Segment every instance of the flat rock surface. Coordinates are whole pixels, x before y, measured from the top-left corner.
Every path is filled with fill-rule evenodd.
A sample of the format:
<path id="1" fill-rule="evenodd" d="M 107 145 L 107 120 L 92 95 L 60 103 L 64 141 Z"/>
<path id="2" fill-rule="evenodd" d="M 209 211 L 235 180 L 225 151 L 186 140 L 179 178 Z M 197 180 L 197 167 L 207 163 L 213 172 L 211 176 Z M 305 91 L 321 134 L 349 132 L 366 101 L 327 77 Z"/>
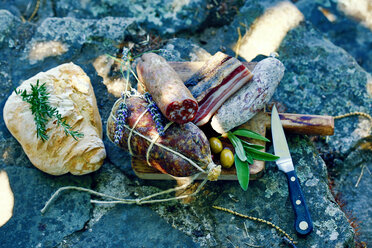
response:
<path id="1" fill-rule="evenodd" d="M 327 178 L 326 167 L 323 161 L 318 157 L 314 155 L 314 147 L 305 139 L 299 136 L 292 135 L 288 137 L 289 146 L 299 180 L 300 180 L 306 201 L 313 220 L 314 228 L 313 232 L 304 239 L 296 236 L 293 229 L 294 223 L 294 216 L 288 194 L 286 178 L 284 174 L 276 168 L 275 163 L 267 163 L 265 177 L 251 183 L 247 192 L 243 192 L 237 187 L 226 187 L 223 192 L 213 204 L 227 208 L 246 215 L 265 219 L 279 226 L 298 241 L 298 247 L 345 247 L 352 246 L 353 242 L 353 233 L 350 226 L 344 222 L 346 219 L 344 213 L 339 209 L 338 205 L 332 202 L 333 198 L 327 185 Z M 243 247 L 246 243 L 264 247 L 280 247 L 281 237 L 273 228 L 261 223 L 255 222 L 237 217 L 232 214 L 220 213 L 215 213 L 217 221 L 216 226 L 216 230 L 220 239 L 230 239 L 235 246 Z M 236 226 L 231 226 L 232 222 Z"/>
<path id="2" fill-rule="evenodd" d="M 91 79 L 105 131 L 107 117 L 116 99 L 109 91 L 93 64 L 102 55 L 120 56 L 130 48 L 135 55 L 156 48 L 166 59 L 174 61 L 192 61 L 205 60 L 217 51 L 222 51 L 234 56 L 236 51 L 240 59 L 258 59 L 276 50 L 287 70 L 273 98 L 283 112 L 329 115 L 335 116 L 357 111 L 372 114 L 372 87 L 368 51 L 370 44 L 371 30 L 363 21 L 341 11 L 340 2 L 345 5 L 346 0 L 318 1 L 302 0 L 293 2 L 247 0 L 230 3 L 224 1 L 180 1 L 174 5 L 169 1 L 133 1 L 132 9 L 125 10 L 128 2 L 98 1 L 77 5 L 73 0 L 55 2 L 41 0 L 37 14 L 30 20 L 36 2 L 12 1 L 8 4 L 0 3 L 0 101 L 1 105 L 0 130 L 0 170 L 6 172 L 15 199 L 12 218 L 0 228 L 0 247 L 90 247 L 95 246 L 160 247 L 286 247 L 281 233 L 266 225 L 211 208 L 216 205 L 244 214 L 268 220 L 279 226 L 298 242 L 298 247 L 351 247 L 362 244 L 372 245 L 370 212 L 371 208 L 369 187 L 372 168 L 370 122 L 365 117 L 351 116 L 335 121 L 335 135 L 328 137 L 307 137 L 303 135 L 287 135 L 295 166 L 314 222 L 314 231 L 306 238 L 297 237 L 293 227 L 294 216 L 288 196 L 286 178 L 273 163 L 266 163 L 266 170 L 261 179 L 251 181 L 247 192 L 242 191 L 237 182 L 208 182 L 197 196 L 188 204 L 174 201 L 141 206 L 90 203 L 90 200 L 110 200 L 83 192 L 69 191 L 61 194 L 43 216 L 39 211 L 52 194 L 61 186 L 76 185 L 123 198 L 138 198 L 176 186 L 175 182 L 145 181 L 136 177 L 130 167 L 130 155 L 122 151 L 109 142 L 104 131 L 104 141 L 107 157 L 101 170 L 82 177 L 68 175 L 57 177 L 47 175 L 33 167 L 21 147 L 5 127 L 2 116 L 3 105 L 11 91 L 22 82 L 38 73 L 70 61 L 80 66 Z M 106 78 L 114 80 L 122 77 L 119 65 L 112 64 Z M 321 12 L 322 8 L 331 11 L 338 18 L 332 22 Z M 49 48 L 32 57 L 35 48 Z M 272 147 L 268 143 L 267 150 L 272 153 Z M 333 182 L 329 190 L 329 177 Z M 135 86 L 135 80 L 131 77 L 131 83 Z"/>
<path id="3" fill-rule="evenodd" d="M 312 23 L 328 37 L 334 44 L 343 48 L 354 57 L 357 62 L 367 71 L 371 73 L 372 71 L 372 53 L 371 49 L 372 41 L 371 28 L 372 26 L 370 17 L 372 12 L 367 8 L 362 7 L 371 3 L 367 0 L 353 1 L 348 0 L 332 1 L 302 1 L 296 1 L 296 5 L 306 17 L 306 19 Z"/>
<path id="4" fill-rule="evenodd" d="M 1 165 L 0 169 L 5 171 L 8 175 L 10 186 L 14 195 L 14 201 L 13 216 L 5 225 L 0 228 L 0 247 L 53 247 L 62 241 L 64 237 L 78 230 L 82 230 L 90 217 L 91 206 L 89 202 L 90 197 L 87 193 L 74 191 L 68 192 L 59 198 L 53 203 L 53 207 L 43 215 L 39 212 L 44 206 L 44 204 L 49 198 L 58 188 L 69 185 L 73 185 L 83 187 L 90 187 L 92 181 L 89 176 L 81 177 L 68 176 L 56 177 L 47 175 L 33 168 L 10 166 Z"/>
<path id="5" fill-rule="evenodd" d="M 363 142 L 363 144 L 346 158 L 343 163 L 339 163 L 337 167 L 335 167 L 334 190 L 338 195 L 340 202 L 344 205 L 343 209 L 352 221 L 353 224 L 357 230 L 357 240 L 366 242 L 366 244 L 372 244 L 372 230 L 370 217 L 372 214 L 370 199 L 372 193 L 371 191 L 372 175 L 371 171 L 372 165 L 372 157 L 371 148 L 363 146 L 368 142 Z"/>
<path id="6" fill-rule="evenodd" d="M 65 239 L 63 243 L 58 247 L 64 247 L 64 242 L 73 247 L 105 247 L 109 241 L 110 247 L 165 247 L 199 247 L 199 245 L 193 242 L 192 238 L 174 228 L 170 225 L 153 211 L 147 207 L 143 206 L 125 206 L 119 205 L 112 209 L 106 214 L 91 228 L 80 235 L 74 235 Z"/>

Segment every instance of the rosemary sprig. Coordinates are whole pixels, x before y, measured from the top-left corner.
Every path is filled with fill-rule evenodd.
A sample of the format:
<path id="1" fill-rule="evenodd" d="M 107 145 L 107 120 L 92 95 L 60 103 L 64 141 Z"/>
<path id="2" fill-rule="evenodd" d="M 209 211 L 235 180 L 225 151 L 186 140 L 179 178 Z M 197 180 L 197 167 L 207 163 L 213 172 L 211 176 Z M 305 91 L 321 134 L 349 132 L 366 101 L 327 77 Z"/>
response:
<path id="1" fill-rule="evenodd" d="M 30 108 L 33 115 L 37 133 L 37 137 L 42 139 L 42 141 L 46 141 L 49 137 L 46 133 L 46 126 L 49 118 L 55 117 L 57 120 L 57 126 L 61 126 L 64 130 L 66 136 L 71 135 L 75 140 L 84 136 L 83 134 L 77 131 L 71 130 L 72 128 L 62 117 L 57 108 L 53 107 L 49 105 L 49 94 L 46 87 L 45 83 L 40 85 L 39 80 L 36 81 L 38 82 L 34 85 L 31 84 L 31 94 L 24 90 L 23 91 L 14 89 L 16 94 L 22 97 L 22 100 L 30 104 Z"/>

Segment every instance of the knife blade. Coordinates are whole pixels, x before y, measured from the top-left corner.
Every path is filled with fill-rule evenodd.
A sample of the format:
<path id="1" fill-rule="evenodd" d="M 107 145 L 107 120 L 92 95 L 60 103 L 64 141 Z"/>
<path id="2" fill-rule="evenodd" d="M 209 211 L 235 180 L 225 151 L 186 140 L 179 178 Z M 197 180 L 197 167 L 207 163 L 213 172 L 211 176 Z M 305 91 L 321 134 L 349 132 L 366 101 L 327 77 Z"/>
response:
<path id="1" fill-rule="evenodd" d="M 304 235 L 308 235 L 313 230 L 313 226 L 309 210 L 308 210 L 299 180 L 298 179 L 295 171 L 285 135 L 279 115 L 274 104 L 272 111 L 271 118 L 271 128 L 274 151 L 275 155 L 280 157 L 276 162 L 279 169 L 284 172 L 287 178 L 288 183 L 289 195 L 295 215 L 295 229 L 298 234 Z"/>

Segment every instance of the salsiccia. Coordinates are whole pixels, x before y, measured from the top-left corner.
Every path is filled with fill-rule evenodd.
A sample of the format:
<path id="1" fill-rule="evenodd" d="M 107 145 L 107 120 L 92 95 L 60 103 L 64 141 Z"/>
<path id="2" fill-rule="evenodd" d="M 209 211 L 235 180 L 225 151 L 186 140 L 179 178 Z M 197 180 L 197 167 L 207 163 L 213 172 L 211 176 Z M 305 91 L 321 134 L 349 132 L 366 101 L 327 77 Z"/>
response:
<path id="1" fill-rule="evenodd" d="M 182 124 L 189 122 L 193 120 L 198 110 L 198 103 L 184 84 L 176 72 L 166 61 L 163 57 L 153 53 L 145 53 L 141 58 L 137 65 L 137 72 L 140 82 L 138 83 L 143 83 L 145 88 L 152 96 L 157 105 L 165 117 L 170 121 Z"/>
<path id="2" fill-rule="evenodd" d="M 160 144 L 178 152 L 195 162 L 199 167 L 205 169 L 212 161 L 209 143 L 204 133 L 194 124 L 190 122 L 182 125 L 174 123 L 165 131 L 164 135 L 159 137 L 155 142 L 149 152 L 149 161 L 152 167 L 156 168 L 163 173 L 169 174 L 178 177 L 184 177 L 192 175 L 199 171 L 185 159 L 155 144 Z M 128 126 L 151 140 L 157 137 L 158 133 L 156 129 L 156 125 L 147 109 L 148 103 L 142 97 L 132 96 L 125 100 L 129 115 L 126 120 Z M 126 151 L 131 150 L 132 155 L 140 159 L 146 160 L 146 156 L 151 142 L 132 132 L 128 145 L 128 138 L 131 132 L 128 128 L 123 128 L 121 137 L 118 143 L 119 146 Z M 118 128 L 116 127 L 117 123 L 115 121 L 117 110 L 120 104 L 116 104 L 113 108 L 110 116 L 107 122 L 107 134 L 112 143 L 115 138 L 115 132 Z M 140 118 L 140 117 L 146 110 L 147 112 Z M 138 120 L 138 123 L 134 126 Z"/>

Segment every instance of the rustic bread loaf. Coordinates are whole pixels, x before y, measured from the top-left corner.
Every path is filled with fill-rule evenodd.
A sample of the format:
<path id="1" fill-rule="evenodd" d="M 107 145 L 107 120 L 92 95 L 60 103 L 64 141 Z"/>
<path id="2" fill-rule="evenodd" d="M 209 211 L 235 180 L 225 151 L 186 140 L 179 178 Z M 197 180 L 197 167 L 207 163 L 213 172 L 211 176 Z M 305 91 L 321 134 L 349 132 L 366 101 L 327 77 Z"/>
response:
<path id="1" fill-rule="evenodd" d="M 26 154 L 34 166 L 43 171 L 49 174 L 56 175 L 61 175 L 69 172 L 75 175 L 83 175 L 98 170 L 102 164 L 106 154 L 102 138 L 102 125 L 101 120 L 92 86 L 89 78 L 80 67 L 72 63 L 65 63 L 46 72 L 41 72 L 29 79 L 23 82 L 16 90 L 31 92 L 31 85 L 35 85 L 39 79 L 40 84 L 45 83 L 49 96 L 49 102 L 52 107 L 56 107 L 64 120 L 75 130 L 84 134 L 84 136 L 76 140 L 70 136 L 66 136 L 62 127 L 58 126 L 55 118 L 50 118 L 47 124 L 46 128 L 49 139 L 44 141 L 37 137 L 36 128 L 33 115 L 30 109 L 30 104 L 22 100 L 22 98 L 14 92 L 10 95 L 5 105 L 3 113 L 6 126 L 14 137 L 18 140 Z"/>

